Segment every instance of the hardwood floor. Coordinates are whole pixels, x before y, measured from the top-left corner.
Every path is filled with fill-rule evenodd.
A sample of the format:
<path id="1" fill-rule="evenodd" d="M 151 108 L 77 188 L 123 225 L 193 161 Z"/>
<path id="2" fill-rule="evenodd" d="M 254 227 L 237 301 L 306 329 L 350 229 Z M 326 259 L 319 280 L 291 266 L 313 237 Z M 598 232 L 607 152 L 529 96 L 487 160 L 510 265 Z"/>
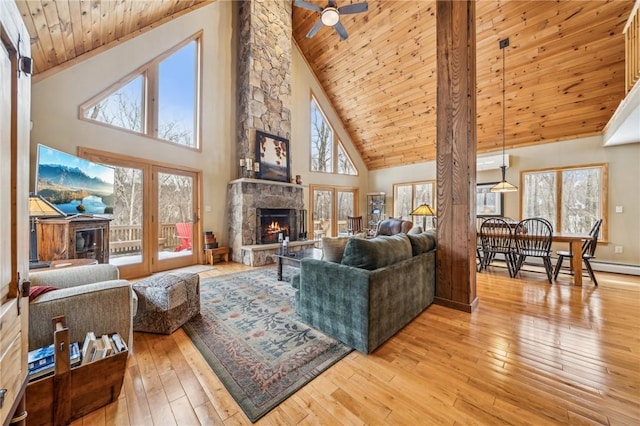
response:
<path id="1" fill-rule="evenodd" d="M 326 371 L 259 421 L 262 425 L 317 424 L 382 424 L 405 425 L 430 424 L 582 424 L 639 425 L 640 416 L 640 277 L 598 273 L 599 288 L 586 279 L 582 288 L 572 287 L 568 276 L 549 286 L 543 273 L 523 272 L 520 278 L 510 279 L 505 269 L 493 268 L 476 276 L 480 306 L 471 314 L 433 305 L 370 356 L 354 352 Z M 73 425 L 238 425 L 251 424 L 181 329 L 170 336 L 136 333 L 134 337 L 134 354 L 130 359 L 119 401 L 77 420 Z M 201 274 L 201 278 L 249 269 L 243 265 L 215 264 L 215 269 Z"/>

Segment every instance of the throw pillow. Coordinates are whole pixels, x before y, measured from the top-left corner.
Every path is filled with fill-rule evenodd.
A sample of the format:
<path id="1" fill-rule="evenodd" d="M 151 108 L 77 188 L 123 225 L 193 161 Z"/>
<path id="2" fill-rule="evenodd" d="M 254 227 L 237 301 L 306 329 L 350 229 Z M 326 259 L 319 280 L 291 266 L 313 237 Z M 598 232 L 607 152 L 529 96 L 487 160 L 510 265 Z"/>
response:
<path id="1" fill-rule="evenodd" d="M 345 247 L 350 238 L 347 237 L 323 237 L 322 239 L 323 255 L 322 259 L 328 261 L 336 263 L 340 263 L 342 260 Z"/>
<path id="2" fill-rule="evenodd" d="M 29 292 L 29 302 L 31 302 L 36 298 L 41 295 L 50 291 L 57 290 L 57 287 L 49 286 L 31 286 Z"/>
<path id="3" fill-rule="evenodd" d="M 419 234 L 408 234 L 407 236 L 409 239 L 411 244 L 413 256 L 430 251 L 436 246 L 436 243 L 434 234 L 430 232 L 424 232 Z"/>
<path id="4" fill-rule="evenodd" d="M 369 270 L 373 270 L 391 265 L 400 261 L 411 258 L 412 254 L 412 250 L 411 245 L 407 236 L 401 233 L 390 236 L 381 236 L 371 239 L 351 238 L 346 245 L 341 263 L 345 265 Z"/>
<path id="5" fill-rule="evenodd" d="M 423 230 L 422 226 L 418 225 L 414 225 L 407 233 L 407 235 L 412 234 L 419 234 L 423 232 Z"/>

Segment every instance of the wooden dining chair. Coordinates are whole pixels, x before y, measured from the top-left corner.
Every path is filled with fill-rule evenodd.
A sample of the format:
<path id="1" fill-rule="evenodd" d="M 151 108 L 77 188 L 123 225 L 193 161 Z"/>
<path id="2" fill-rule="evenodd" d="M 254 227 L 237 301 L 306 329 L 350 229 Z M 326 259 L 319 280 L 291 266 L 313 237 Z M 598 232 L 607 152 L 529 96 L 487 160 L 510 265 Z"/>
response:
<path id="1" fill-rule="evenodd" d="M 356 234 L 357 233 L 362 232 L 363 228 L 363 218 L 364 217 L 360 216 L 355 217 L 347 216 L 347 230 L 350 235 Z"/>
<path id="2" fill-rule="evenodd" d="M 514 232 L 514 236 L 516 248 L 516 259 L 514 271 L 514 276 L 519 272 L 527 257 L 536 257 L 542 259 L 549 283 L 552 283 L 553 273 L 553 268 L 551 260 L 551 248 L 553 233 L 553 228 L 550 222 L 543 218 L 530 218 L 520 221 L 516 226 Z"/>
<path id="3" fill-rule="evenodd" d="M 513 233 L 512 228 L 508 222 L 500 218 L 488 218 L 481 223 L 480 230 L 481 256 L 478 271 L 486 270 L 495 257 L 496 253 L 504 256 L 510 278 L 515 275 L 515 248 L 513 240 Z"/>
<path id="4" fill-rule="evenodd" d="M 582 259 L 590 277 L 595 286 L 599 286 L 590 263 L 591 259 L 595 258 L 595 252 L 602 222 L 602 219 L 597 219 L 589 233 L 589 234 L 593 239 L 585 241 L 582 246 Z M 558 259 L 554 272 L 554 280 L 557 280 L 557 278 L 565 258 L 571 259 L 574 254 L 570 251 L 557 251 Z"/>

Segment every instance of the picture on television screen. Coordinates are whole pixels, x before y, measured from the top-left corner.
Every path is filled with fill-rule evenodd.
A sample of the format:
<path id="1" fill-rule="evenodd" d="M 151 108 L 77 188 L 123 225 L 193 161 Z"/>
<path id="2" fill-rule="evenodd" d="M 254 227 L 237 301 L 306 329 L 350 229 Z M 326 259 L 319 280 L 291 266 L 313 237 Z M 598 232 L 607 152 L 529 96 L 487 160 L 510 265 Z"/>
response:
<path id="1" fill-rule="evenodd" d="M 36 192 L 41 196 L 66 214 L 109 215 L 113 214 L 114 198 L 114 177 L 115 173 L 113 168 L 86 160 L 39 144 L 37 153 Z"/>

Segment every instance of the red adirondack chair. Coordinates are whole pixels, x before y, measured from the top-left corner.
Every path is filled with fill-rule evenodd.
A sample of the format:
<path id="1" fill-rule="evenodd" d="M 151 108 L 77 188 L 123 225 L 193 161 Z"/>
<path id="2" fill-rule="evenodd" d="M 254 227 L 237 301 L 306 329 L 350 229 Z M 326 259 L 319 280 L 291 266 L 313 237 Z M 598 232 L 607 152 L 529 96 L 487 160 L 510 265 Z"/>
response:
<path id="1" fill-rule="evenodd" d="M 180 241 L 180 245 L 175 248 L 175 251 L 190 250 L 192 249 L 192 223 L 176 223 L 176 227 L 177 237 Z"/>

